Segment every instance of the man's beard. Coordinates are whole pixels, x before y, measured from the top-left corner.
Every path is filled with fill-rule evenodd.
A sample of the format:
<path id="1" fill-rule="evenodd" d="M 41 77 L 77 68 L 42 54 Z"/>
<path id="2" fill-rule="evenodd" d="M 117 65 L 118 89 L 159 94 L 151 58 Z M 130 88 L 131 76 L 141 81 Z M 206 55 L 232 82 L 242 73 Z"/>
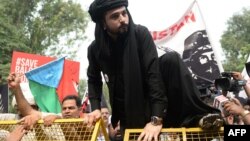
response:
<path id="1" fill-rule="evenodd" d="M 128 25 L 126 24 L 124 24 L 120 26 L 119 29 L 119 33 L 122 34 L 129 32 L 128 31 Z"/>
<path id="2" fill-rule="evenodd" d="M 128 32 L 128 25 L 126 24 L 124 24 L 120 26 L 119 29 L 117 36 L 118 34 L 118 38 L 121 38 L 126 36 Z"/>
<path id="3" fill-rule="evenodd" d="M 108 32 L 113 35 L 116 35 L 118 38 L 122 38 L 126 37 L 126 36 L 128 32 L 128 25 L 126 24 L 124 24 L 120 26 L 117 31 L 111 30 L 108 26 L 107 28 L 107 32 Z"/>

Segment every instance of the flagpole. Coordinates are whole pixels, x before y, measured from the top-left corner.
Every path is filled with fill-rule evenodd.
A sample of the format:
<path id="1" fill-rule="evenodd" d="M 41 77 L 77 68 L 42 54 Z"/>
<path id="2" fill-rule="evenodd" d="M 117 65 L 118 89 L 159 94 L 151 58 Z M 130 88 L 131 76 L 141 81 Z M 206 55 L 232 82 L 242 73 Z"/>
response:
<path id="1" fill-rule="evenodd" d="M 81 101 L 82 105 L 85 100 L 88 93 L 88 87 L 86 87 L 86 89 L 82 98 L 82 103 Z"/>
<path id="2" fill-rule="evenodd" d="M 201 18 L 202 22 L 203 21 L 207 34 L 209 40 L 212 48 L 214 50 L 214 54 L 217 61 L 217 64 L 219 68 L 220 72 L 224 72 L 224 69 L 221 62 L 222 62 L 220 57 L 219 57 L 220 55 L 218 54 L 218 50 L 214 45 L 214 43 L 211 37 L 208 29 L 207 28 L 206 23 L 203 16 L 199 5 L 197 1 L 198 0 L 194 0 L 194 1 L 197 5 Z M 220 47 L 221 49 L 221 46 L 217 46 Z"/>

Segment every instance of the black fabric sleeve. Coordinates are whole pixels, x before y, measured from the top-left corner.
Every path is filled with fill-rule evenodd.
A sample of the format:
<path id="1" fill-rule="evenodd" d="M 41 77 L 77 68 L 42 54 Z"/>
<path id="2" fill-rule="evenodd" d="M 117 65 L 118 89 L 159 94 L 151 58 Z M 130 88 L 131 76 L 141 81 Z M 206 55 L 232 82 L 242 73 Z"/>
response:
<path id="1" fill-rule="evenodd" d="M 100 105 L 102 93 L 102 80 L 100 67 L 97 62 L 96 55 L 95 46 L 94 41 L 88 48 L 88 57 L 89 65 L 87 70 L 88 82 L 88 94 L 91 105 L 91 110 L 93 111 L 97 109 L 100 109 L 101 107 Z"/>
<path id="2" fill-rule="evenodd" d="M 137 31 L 137 36 L 140 43 L 139 46 L 139 51 L 141 59 L 141 63 L 143 64 L 144 73 L 146 77 L 146 87 L 147 85 L 146 92 L 150 99 L 152 110 L 151 116 L 157 116 L 161 117 L 165 116 L 166 112 L 167 104 L 167 97 L 166 97 L 164 88 L 160 73 L 159 68 L 158 56 L 155 44 L 150 33 L 147 28 L 142 26 L 138 26 Z"/>

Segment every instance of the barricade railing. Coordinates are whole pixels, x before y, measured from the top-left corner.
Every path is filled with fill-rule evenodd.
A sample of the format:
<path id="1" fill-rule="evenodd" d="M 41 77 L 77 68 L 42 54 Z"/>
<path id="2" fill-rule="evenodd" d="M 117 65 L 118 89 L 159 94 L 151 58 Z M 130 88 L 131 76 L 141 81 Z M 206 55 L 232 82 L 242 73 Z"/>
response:
<path id="1" fill-rule="evenodd" d="M 39 120 L 38 123 L 34 125 L 33 129 L 29 130 L 28 133 L 23 136 L 22 141 L 96 141 L 98 136 L 100 132 L 102 132 L 106 141 L 109 141 L 109 139 L 105 128 L 102 120 L 97 121 L 94 127 L 93 128 L 89 128 L 83 121 L 83 119 L 58 119 L 50 126 L 44 126 L 43 121 L 44 120 Z M 0 121 L 0 141 L 4 140 L 8 134 L 14 130 L 18 125 L 17 121 L 13 120 L 9 120 L 11 121 Z"/>
<path id="2" fill-rule="evenodd" d="M 224 128 L 222 127 L 218 130 L 203 130 L 200 128 L 166 128 L 162 129 L 158 139 L 160 141 L 223 141 L 224 139 Z M 143 129 L 126 129 L 124 139 L 124 141 L 137 141 L 138 138 Z"/>
<path id="3" fill-rule="evenodd" d="M 105 141 L 109 141 L 107 133 L 102 120 L 97 121 L 93 128 L 88 128 L 86 124 L 83 121 L 83 119 L 58 119 L 50 126 L 44 126 L 43 121 L 39 120 L 37 124 L 23 137 L 22 141 L 96 141 L 101 131 L 104 135 Z M 224 141 L 224 129 L 223 127 L 218 130 L 203 130 L 200 128 L 166 128 L 162 129 L 161 133 L 158 139 L 160 141 L 209 141 L 213 140 L 218 141 Z M 0 141 L 3 141 L 7 135 L 11 132 L 18 126 L 17 121 L 13 120 L 9 121 L 0 121 Z M 124 139 L 124 141 L 136 141 L 143 129 L 126 129 Z"/>

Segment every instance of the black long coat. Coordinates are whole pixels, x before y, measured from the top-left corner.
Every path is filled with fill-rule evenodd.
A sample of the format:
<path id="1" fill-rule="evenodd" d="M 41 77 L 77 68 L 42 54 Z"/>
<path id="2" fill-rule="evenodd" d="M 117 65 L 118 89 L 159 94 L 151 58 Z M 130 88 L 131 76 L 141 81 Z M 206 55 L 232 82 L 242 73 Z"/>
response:
<path id="1" fill-rule="evenodd" d="M 125 98 L 124 101 L 126 121 L 126 128 L 143 128 L 147 122 L 149 122 L 151 116 L 158 116 L 163 117 L 164 113 L 166 110 L 167 102 L 166 95 L 164 95 L 164 89 L 159 70 L 158 57 L 156 47 L 150 34 L 147 28 L 143 26 L 139 25 L 135 25 L 131 23 L 132 19 L 130 19 L 129 32 L 123 43 L 124 52 L 122 57 L 123 61 L 122 67 L 122 71 L 124 83 L 124 94 Z M 104 45 L 100 44 L 101 41 L 95 41 L 88 47 L 88 52 L 89 66 L 87 71 L 88 79 L 88 83 L 89 97 L 91 104 L 92 110 L 100 108 L 100 103 L 102 91 L 102 82 L 101 71 L 104 75 L 104 77 L 108 85 L 111 105 L 111 107 L 120 105 L 113 105 L 114 87 L 116 74 L 115 76 L 114 69 L 112 65 L 112 52 L 109 52 L 109 47 Z M 117 122 L 116 117 L 117 113 L 112 113 L 112 122 Z M 100 32 L 97 36 L 103 36 Z M 102 40 L 107 40 L 104 36 Z"/>

